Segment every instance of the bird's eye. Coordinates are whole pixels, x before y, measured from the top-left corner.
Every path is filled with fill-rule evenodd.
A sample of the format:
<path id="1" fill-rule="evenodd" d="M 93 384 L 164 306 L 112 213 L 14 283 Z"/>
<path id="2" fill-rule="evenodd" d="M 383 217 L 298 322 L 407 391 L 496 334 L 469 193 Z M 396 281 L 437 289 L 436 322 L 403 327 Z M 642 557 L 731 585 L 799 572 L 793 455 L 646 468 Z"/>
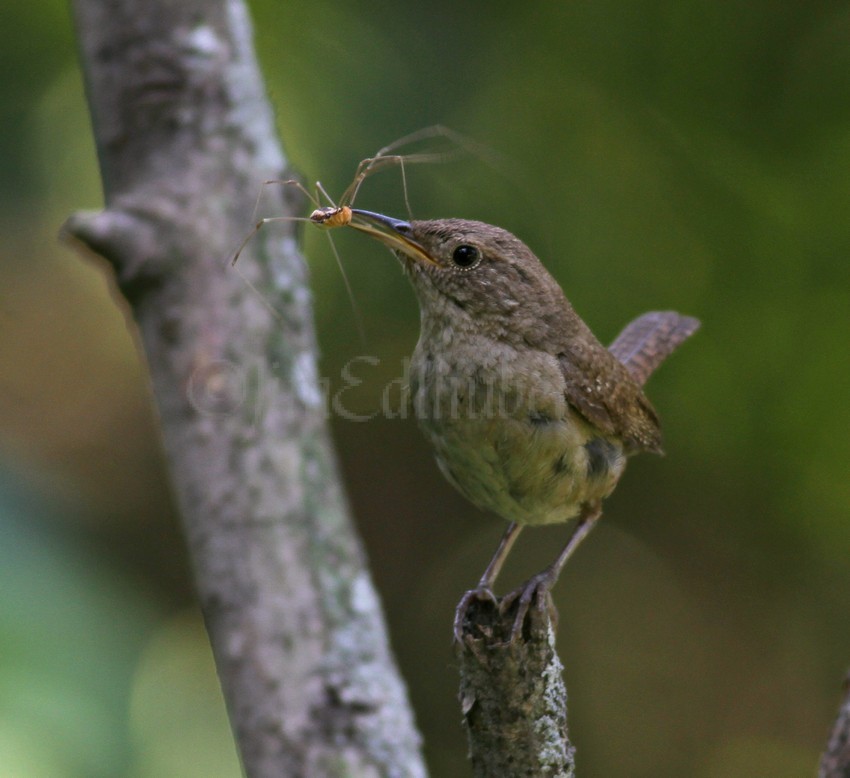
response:
<path id="1" fill-rule="evenodd" d="M 474 246 L 467 244 L 461 244 L 455 248 L 452 254 L 452 261 L 454 265 L 462 269 L 469 269 L 478 264 L 481 258 L 479 250 Z"/>

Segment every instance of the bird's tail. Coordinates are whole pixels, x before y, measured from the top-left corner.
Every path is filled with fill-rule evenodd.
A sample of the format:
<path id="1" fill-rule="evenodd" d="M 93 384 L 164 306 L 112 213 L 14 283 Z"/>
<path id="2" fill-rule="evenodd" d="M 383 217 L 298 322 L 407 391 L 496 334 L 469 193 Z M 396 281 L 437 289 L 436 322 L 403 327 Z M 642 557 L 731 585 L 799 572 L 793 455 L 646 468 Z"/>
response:
<path id="1" fill-rule="evenodd" d="M 670 311 L 646 313 L 628 324 L 609 347 L 609 351 L 626 367 L 636 382 L 642 386 L 654 371 L 674 350 L 700 327 L 699 320 Z"/>

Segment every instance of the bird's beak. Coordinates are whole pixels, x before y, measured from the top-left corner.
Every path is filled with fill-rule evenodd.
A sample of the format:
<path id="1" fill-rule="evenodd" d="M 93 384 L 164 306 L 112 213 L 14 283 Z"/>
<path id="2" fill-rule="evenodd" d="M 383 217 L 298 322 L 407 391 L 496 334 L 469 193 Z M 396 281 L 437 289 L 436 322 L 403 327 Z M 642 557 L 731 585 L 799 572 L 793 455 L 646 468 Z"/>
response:
<path id="1" fill-rule="evenodd" d="M 353 217 L 349 226 L 367 234 L 383 243 L 393 250 L 401 253 L 413 260 L 433 265 L 438 264 L 421 245 L 409 237 L 412 232 L 412 227 L 409 222 L 397 219 L 373 212 L 351 208 Z"/>

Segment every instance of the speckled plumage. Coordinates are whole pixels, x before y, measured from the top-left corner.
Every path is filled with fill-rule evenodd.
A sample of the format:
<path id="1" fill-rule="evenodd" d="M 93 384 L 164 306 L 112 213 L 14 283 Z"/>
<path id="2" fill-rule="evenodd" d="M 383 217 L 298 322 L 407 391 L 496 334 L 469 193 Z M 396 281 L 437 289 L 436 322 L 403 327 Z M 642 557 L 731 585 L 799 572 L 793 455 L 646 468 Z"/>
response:
<path id="1" fill-rule="evenodd" d="M 605 349 L 575 312 L 555 280 L 526 246 L 506 230 L 479 222 L 451 219 L 411 222 L 403 237 L 417 244 L 434 262 L 422 262 L 399 251 L 420 303 L 421 333 L 411 364 L 411 388 L 414 410 L 446 477 L 474 503 L 509 520 L 525 524 L 551 523 L 575 518 L 583 504 L 605 499 L 624 470 L 625 456 L 643 450 L 660 452 L 661 436 L 656 413 L 626 366 Z M 480 263 L 465 270 L 452 265 L 451 254 L 458 245 L 472 245 L 481 252 Z"/>
<path id="2" fill-rule="evenodd" d="M 628 324 L 609 350 L 600 343 L 570 305 L 560 287 L 526 245 L 503 229 L 479 222 L 454 219 L 406 222 L 353 208 L 351 226 L 389 245 L 403 263 L 418 297 L 422 331 L 411 362 L 410 386 L 414 411 L 446 478 L 474 503 L 511 521 L 477 588 L 466 593 L 456 609 L 454 635 L 462 642 L 470 603 L 476 599 L 494 599 L 491 588 L 521 526 L 579 520 L 557 560 L 500 603 L 518 602 L 511 640 L 520 634 L 524 617 L 535 597 L 548 592 L 566 561 L 601 516 L 601 501 L 610 494 L 624 471 L 626 456 L 642 451 L 661 452 L 661 433 L 657 416 L 641 386 L 665 357 L 700 326 L 697 320 L 671 312 L 652 312 Z"/>

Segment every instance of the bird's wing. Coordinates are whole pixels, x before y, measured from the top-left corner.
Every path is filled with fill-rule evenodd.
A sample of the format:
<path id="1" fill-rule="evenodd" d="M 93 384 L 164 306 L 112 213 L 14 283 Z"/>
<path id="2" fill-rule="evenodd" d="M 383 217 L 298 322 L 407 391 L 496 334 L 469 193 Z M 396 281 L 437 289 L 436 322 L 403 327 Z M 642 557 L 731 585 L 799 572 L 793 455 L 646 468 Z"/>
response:
<path id="1" fill-rule="evenodd" d="M 658 417 L 639 386 L 624 365 L 600 345 L 594 348 L 583 340 L 575 339 L 564 343 L 558 357 L 565 383 L 565 397 L 591 424 L 602 432 L 620 438 L 629 452 L 644 450 L 661 453 L 661 433 Z"/>
<path id="2" fill-rule="evenodd" d="M 652 373 L 678 346 L 699 328 L 700 322 L 695 318 L 684 316 L 672 311 L 646 313 L 628 324 L 609 347 L 611 354 L 626 367 L 636 383 L 642 387 Z"/>

